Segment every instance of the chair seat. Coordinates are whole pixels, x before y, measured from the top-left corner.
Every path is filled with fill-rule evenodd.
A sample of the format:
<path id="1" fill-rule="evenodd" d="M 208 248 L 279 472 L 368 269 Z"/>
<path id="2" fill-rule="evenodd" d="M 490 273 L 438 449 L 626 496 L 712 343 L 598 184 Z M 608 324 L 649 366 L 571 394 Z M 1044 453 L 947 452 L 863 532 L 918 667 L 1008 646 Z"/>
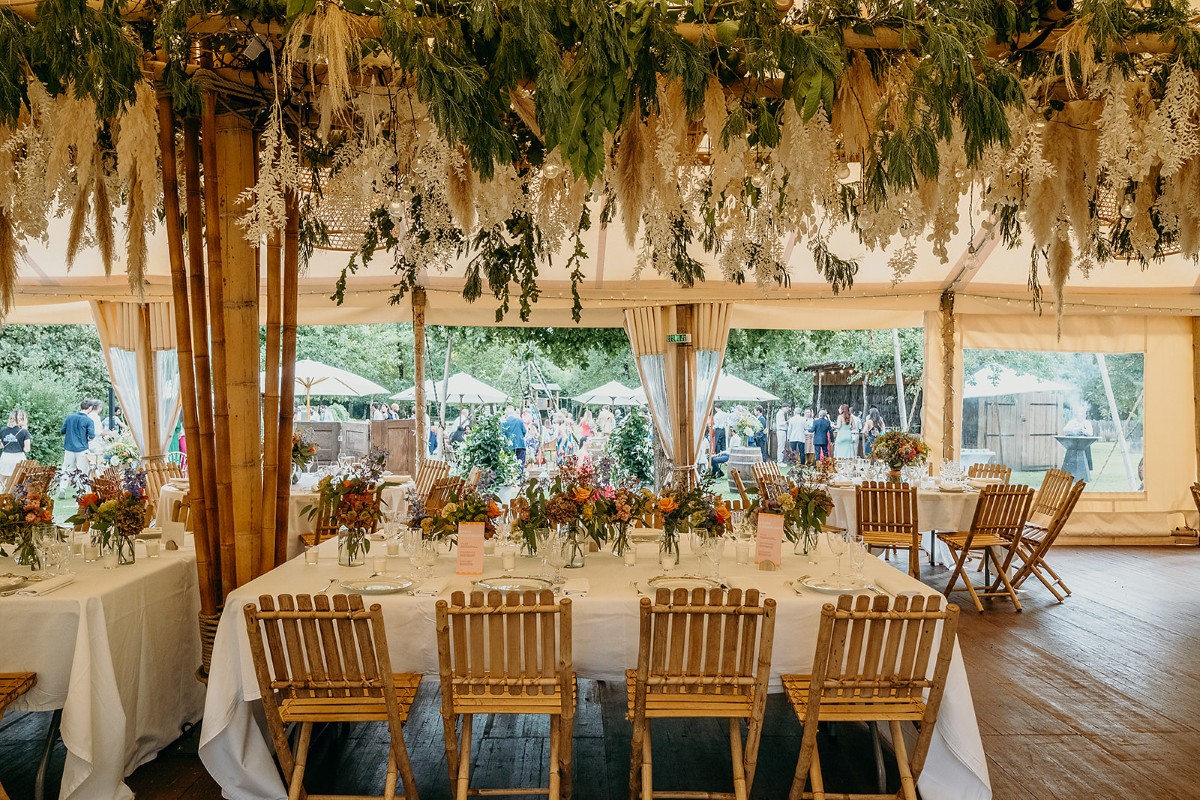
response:
<path id="1" fill-rule="evenodd" d="M 1027 523 L 1022 533 L 1022 541 L 1027 541 L 1037 543 L 1043 542 L 1048 533 L 1048 529 L 1041 527 L 1032 525 Z"/>
<path id="2" fill-rule="evenodd" d="M 561 714 L 562 708 L 561 692 L 557 686 L 551 688 L 548 694 L 508 693 L 492 694 L 490 690 L 479 694 L 472 694 L 468 686 L 455 687 L 453 702 L 455 712 L 465 714 L 495 713 L 510 714 L 539 714 L 552 715 Z M 577 704 L 577 683 L 572 683 L 572 706 Z"/>
<path id="3" fill-rule="evenodd" d="M 749 717 L 753 709 L 753 693 L 749 687 L 744 688 L 724 687 L 725 694 L 717 694 L 713 686 L 711 692 L 691 691 L 646 692 L 646 717 L 651 718 L 705 717 Z M 627 670 L 627 718 L 633 719 L 636 676 L 636 670 Z"/>
<path id="4" fill-rule="evenodd" d="M 290 697 L 280 703 L 280 715 L 284 722 L 359 721 L 384 721 L 388 719 L 387 705 L 383 697 L 321 697 Z M 411 710 L 421 678 L 418 673 L 393 674 L 393 679 L 400 720 L 405 721 Z"/>
<path id="5" fill-rule="evenodd" d="M 827 698 L 822 702 L 819 714 L 821 720 L 835 722 L 839 721 L 920 720 L 924 718 L 927 704 L 920 698 L 886 698 L 880 697 L 860 698 L 848 697 L 840 700 Z M 799 719 L 803 720 L 807 714 L 811 681 L 809 675 L 782 675 L 781 679 L 787 696 Z"/>
<path id="6" fill-rule="evenodd" d="M 0 711 L 5 708 L 35 685 L 37 680 L 36 672 L 22 672 L 20 673 L 0 673 Z"/>
<path id="7" fill-rule="evenodd" d="M 949 545 L 961 550 L 966 544 L 968 538 L 972 538 L 971 543 L 971 549 L 978 549 L 995 546 L 1009 546 L 1013 542 L 1006 538 L 992 534 L 977 534 L 973 535 L 968 532 L 957 532 L 955 533 L 937 533 L 938 538 Z"/>
<path id="8" fill-rule="evenodd" d="M 861 533 L 865 544 L 872 546 L 903 547 L 914 547 L 912 531 L 894 530 L 878 530 Z"/>

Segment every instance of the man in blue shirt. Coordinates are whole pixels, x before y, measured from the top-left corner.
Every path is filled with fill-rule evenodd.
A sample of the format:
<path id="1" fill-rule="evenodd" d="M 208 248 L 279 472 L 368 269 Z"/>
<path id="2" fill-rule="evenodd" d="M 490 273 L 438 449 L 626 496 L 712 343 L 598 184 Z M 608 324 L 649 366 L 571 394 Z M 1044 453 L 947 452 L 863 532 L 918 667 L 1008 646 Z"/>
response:
<path id="1" fill-rule="evenodd" d="M 96 435 L 95 424 L 87 412 L 93 407 L 91 400 L 83 400 L 80 405 L 80 410 L 68 416 L 64 421 L 60 432 L 64 437 L 64 453 L 63 468 L 64 472 L 75 471 L 87 473 L 91 470 L 88 457 L 89 443 Z"/>
<path id="2" fill-rule="evenodd" d="M 526 462 L 526 428 L 524 423 L 513 407 L 508 406 L 505 417 L 501 424 L 502 430 L 509 442 L 509 446 L 517 460 L 523 468 Z"/>

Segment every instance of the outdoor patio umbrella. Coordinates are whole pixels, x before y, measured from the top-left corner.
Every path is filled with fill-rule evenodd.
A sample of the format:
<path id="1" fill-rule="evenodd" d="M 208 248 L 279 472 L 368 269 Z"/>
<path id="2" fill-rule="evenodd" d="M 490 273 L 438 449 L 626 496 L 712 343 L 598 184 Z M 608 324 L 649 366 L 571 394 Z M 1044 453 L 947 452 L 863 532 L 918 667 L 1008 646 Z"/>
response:
<path id="1" fill-rule="evenodd" d="M 460 372 L 449 376 L 445 388 L 445 400 L 460 405 L 494 405 L 506 402 L 509 396 L 468 374 Z M 425 395 L 428 400 L 432 401 L 441 399 L 443 394 L 443 381 L 425 380 Z M 415 386 L 393 395 L 392 399 L 408 401 L 415 401 Z"/>
<path id="2" fill-rule="evenodd" d="M 771 393 L 757 387 L 740 378 L 722 372 L 718 377 L 714 400 L 718 402 L 766 402 L 780 399 Z M 641 405 L 645 405 L 645 396 L 644 387 L 639 387 L 631 392 L 633 398 Z"/>
<path id="3" fill-rule="evenodd" d="M 574 401 L 584 405 L 612 405 L 623 406 L 644 405 L 644 399 L 638 397 L 635 390 L 625 386 L 617 381 L 613 380 L 573 398 Z"/>
<path id="4" fill-rule="evenodd" d="M 387 389 L 374 382 L 348 371 L 313 360 L 306 359 L 295 362 L 295 392 L 304 392 L 306 409 L 311 419 L 311 396 L 315 394 L 325 396 L 358 397 L 387 393 Z M 260 372 L 260 385 L 265 386 L 265 372 Z"/>

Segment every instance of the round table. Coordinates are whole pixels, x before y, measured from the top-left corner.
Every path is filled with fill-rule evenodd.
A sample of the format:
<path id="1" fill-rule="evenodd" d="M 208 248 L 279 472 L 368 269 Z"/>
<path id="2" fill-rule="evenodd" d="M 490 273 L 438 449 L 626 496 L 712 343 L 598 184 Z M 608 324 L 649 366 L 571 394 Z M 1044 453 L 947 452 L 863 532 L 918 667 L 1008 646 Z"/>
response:
<path id="1" fill-rule="evenodd" d="M 919 488 L 917 492 L 917 507 L 918 527 L 919 531 L 965 531 L 969 529 L 978 503 L 979 493 L 970 489 L 959 492 L 947 492 L 932 488 Z M 842 486 L 830 486 L 829 491 L 835 505 L 829 516 L 828 524 L 852 531 L 857 528 L 855 493 L 855 485 Z M 938 563 L 953 563 L 946 548 L 934 539 L 934 560 Z"/>

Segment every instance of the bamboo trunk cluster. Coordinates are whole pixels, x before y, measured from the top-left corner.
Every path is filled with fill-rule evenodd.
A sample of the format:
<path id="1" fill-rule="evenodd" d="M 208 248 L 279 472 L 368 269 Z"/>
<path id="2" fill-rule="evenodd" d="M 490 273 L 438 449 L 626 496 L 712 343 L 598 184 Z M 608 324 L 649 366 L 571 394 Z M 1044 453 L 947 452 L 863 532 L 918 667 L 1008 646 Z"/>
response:
<path id="1" fill-rule="evenodd" d="M 184 427 L 189 445 L 190 504 L 194 525 L 202 620 L 218 613 L 229 591 L 279 564 L 286 556 L 291 454 L 299 254 L 297 199 L 289 196 L 287 228 L 268 243 L 266 256 L 267 370 L 264 392 L 259 391 L 259 252 L 237 231 L 238 195 L 254 182 L 255 142 L 249 123 L 233 114 L 218 114 L 215 94 L 205 92 L 201 119 L 186 119 L 178 126 L 168 97 L 160 96 L 159 113 L 165 211 L 179 362 Z M 176 128 L 182 133 L 185 201 L 181 209 L 176 156 Z"/>

